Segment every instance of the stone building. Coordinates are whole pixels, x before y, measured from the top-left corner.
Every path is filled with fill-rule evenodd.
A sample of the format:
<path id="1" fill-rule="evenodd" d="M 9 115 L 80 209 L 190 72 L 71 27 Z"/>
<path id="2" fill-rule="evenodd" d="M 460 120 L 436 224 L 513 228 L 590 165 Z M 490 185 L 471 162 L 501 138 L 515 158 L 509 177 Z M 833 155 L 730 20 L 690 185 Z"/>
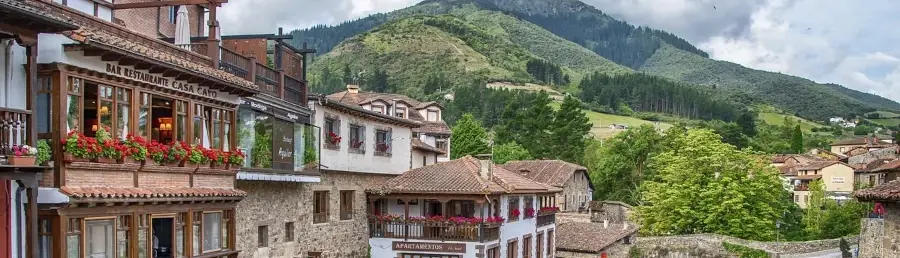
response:
<path id="1" fill-rule="evenodd" d="M 619 224 L 627 223 L 632 213 L 633 207 L 625 203 L 616 201 L 598 201 L 594 202 L 591 202 L 591 222 Z"/>
<path id="2" fill-rule="evenodd" d="M 592 191 L 593 187 L 585 167 L 575 164 L 559 160 L 528 160 L 524 161 L 511 161 L 501 166 L 508 170 L 512 171 L 532 180 L 563 189 L 563 191 L 557 194 L 556 198 L 559 203 L 557 204 L 563 212 L 576 212 L 587 211 L 588 205 L 592 199 Z"/>
<path id="3" fill-rule="evenodd" d="M 373 216 L 369 223 L 369 244 L 371 248 L 371 257 L 388 258 L 440 257 L 447 258 L 474 258 L 493 257 L 500 258 L 539 257 L 551 257 L 556 245 L 554 194 L 562 189 L 532 181 L 494 164 L 488 155 L 479 159 L 469 156 L 411 170 L 367 191 L 370 204 L 368 210 Z"/>
<path id="4" fill-rule="evenodd" d="M 628 223 L 596 223 L 571 222 L 558 225 L 557 230 L 557 246 L 555 250 L 555 257 L 573 258 L 622 257 L 629 257 L 629 251 L 631 247 L 637 240 L 638 227 Z"/>
<path id="5" fill-rule="evenodd" d="M 859 241 L 859 258 L 875 258 L 900 257 L 900 181 L 892 181 L 878 186 L 857 191 L 852 194 L 860 201 L 879 203 L 884 209 L 881 217 L 876 217 L 872 219 L 863 219 L 861 233 Z"/>

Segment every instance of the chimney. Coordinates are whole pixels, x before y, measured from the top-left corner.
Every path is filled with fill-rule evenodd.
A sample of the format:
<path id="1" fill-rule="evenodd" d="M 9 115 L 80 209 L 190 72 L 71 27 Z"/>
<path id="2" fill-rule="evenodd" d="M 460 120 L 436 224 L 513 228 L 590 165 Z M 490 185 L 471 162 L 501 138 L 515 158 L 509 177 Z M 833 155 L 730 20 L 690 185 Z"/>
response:
<path id="1" fill-rule="evenodd" d="M 391 107 L 389 112 L 390 112 L 389 116 L 396 116 L 396 111 L 397 99 L 393 99 L 392 102 Z"/>
<path id="2" fill-rule="evenodd" d="M 357 94 L 359 91 L 359 85 L 351 84 L 346 85 L 348 93 L 355 94 Z"/>
<path id="3" fill-rule="evenodd" d="M 609 227 L 609 223 L 608 219 L 604 219 L 603 224 L 605 229 Z"/>
<path id="4" fill-rule="evenodd" d="M 626 230 L 628 229 L 628 224 L 627 223 L 623 223 L 623 229 Z"/>
<path id="5" fill-rule="evenodd" d="M 492 166 L 493 168 L 492 154 L 480 154 L 475 156 L 479 159 L 480 170 L 479 173 L 482 179 L 488 180 L 492 180 Z"/>

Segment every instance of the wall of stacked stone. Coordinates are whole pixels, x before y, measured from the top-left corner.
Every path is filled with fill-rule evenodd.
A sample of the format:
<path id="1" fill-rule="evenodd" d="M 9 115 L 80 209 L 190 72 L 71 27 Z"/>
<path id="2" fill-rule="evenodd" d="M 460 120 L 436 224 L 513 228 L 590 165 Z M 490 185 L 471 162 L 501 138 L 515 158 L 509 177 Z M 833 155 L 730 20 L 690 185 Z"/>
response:
<path id="1" fill-rule="evenodd" d="M 592 222 L 591 219 L 591 215 L 589 214 L 573 213 L 568 213 L 562 212 L 564 213 L 557 213 L 556 216 L 556 222 L 557 224 L 561 224 L 571 222 L 577 222 L 588 223 Z"/>
<path id="2" fill-rule="evenodd" d="M 861 220 L 861 233 L 859 247 L 859 258 L 877 258 L 900 257 L 900 204 L 893 202 L 883 203 L 885 208 L 884 219 L 869 218 Z"/>
<path id="3" fill-rule="evenodd" d="M 836 239 L 790 242 L 765 242 L 741 239 L 727 236 L 712 234 L 697 234 L 693 235 L 668 236 L 660 237 L 639 237 L 637 245 L 644 254 L 648 252 L 658 254 L 691 252 L 698 257 L 721 257 L 717 255 L 729 256 L 728 252 L 723 249 L 722 242 L 727 242 L 765 251 L 776 257 L 777 255 L 792 254 L 803 254 L 839 248 L 840 239 Z M 850 245 L 854 245 L 859 241 L 857 236 L 845 238 Z M 656 256 L 650 255 L 647 257 L 674 257 L 672 256 Z"/>

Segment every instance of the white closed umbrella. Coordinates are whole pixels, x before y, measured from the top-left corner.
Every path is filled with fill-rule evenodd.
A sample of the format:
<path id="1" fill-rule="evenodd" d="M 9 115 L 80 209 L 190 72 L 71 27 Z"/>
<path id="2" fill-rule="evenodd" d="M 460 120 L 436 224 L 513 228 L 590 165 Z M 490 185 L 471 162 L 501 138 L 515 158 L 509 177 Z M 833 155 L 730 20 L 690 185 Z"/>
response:
<path id="1" fill-rule="evenodd" d="M 176 45 L 186 49 L 190 49 L 190 36 L 191 38 L 188 10 L 187 6 L 179 6 L 175 25 L 176 27 L 174 41 Z"/>

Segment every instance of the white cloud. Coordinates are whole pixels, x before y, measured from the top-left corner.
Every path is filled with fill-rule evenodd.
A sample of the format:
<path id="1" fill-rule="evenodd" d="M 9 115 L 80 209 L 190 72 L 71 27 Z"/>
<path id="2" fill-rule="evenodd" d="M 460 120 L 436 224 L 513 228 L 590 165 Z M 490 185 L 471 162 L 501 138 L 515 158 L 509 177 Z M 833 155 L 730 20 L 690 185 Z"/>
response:
<path id="1" fill-rule="evenodd" d="M 234 34 L 253 34 L 272 33 L 276 32 L 278 27 L 282 27 L 287 31 L 300 28 L 305 28 L 320 24 L 335 24 L 349 20 L 360 18 L 372 14 L 400 9 L 417 3 L 422 0 L 232 0 L 221 7 L 219 18 L 223 35 Z"/>

